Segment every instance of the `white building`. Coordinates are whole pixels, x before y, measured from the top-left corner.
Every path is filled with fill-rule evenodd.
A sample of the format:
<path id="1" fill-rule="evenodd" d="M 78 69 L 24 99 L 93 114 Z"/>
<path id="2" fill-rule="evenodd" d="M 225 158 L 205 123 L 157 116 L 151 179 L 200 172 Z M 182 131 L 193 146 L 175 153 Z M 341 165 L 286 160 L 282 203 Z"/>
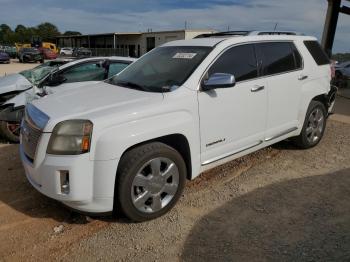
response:
<path id="1" fill-rule="evenodd" d="M 154 48 L 167 42 L 176 40 L 191 39 L 201 34 L 206 34 L 215 32 L 215 30 L 206 29 L 202 30 L 187 30 L 182 30 L 149 32 L 133 32 L 96 34 L 68 36 L 58 36 L 55 43 L 60 47 L 84 47 L 92 49 L 93 52 L 99 52 L 100 55 L 108 55 L 109 52 L 114 55 L 123 55 L 135 57 L 139 57 Z"/>

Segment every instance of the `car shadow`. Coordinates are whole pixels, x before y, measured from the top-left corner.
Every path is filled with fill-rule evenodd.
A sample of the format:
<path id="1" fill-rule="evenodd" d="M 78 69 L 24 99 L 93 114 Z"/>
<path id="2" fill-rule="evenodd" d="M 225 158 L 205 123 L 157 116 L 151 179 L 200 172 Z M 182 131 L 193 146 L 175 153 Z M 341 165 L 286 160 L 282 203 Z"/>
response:
<path id="1" fill-rule="evenodd" d="M 31 217 L 36 218 L 51 218 L 60 223 L 77 224 L 85 224 L 90 222 L 90 218 L 107 222 L 111 222 L 128 223 L 123 217 L 116 217 L 115 215 L 103 216 L 88 216 L 85 214 L 81 214 L 66 207 L 58 201 L 49 198 L 43 195 L 34 189 L 26 179 L 25 173 L 19 158 L 18 149 L 18 145 L 12 145 L 2 145 L 0 152 L 0 205 L 2 204 Z"/>
<path id="2" fill-rule="evenodd" d="M 350 261 L 350 169 L 346 169 L 330 174 L 286 181 L 260 188 L 253 191 L 231 201 L 200 219 L 192 229 L 185 243 L 182 257 L 182 261 Z"/>

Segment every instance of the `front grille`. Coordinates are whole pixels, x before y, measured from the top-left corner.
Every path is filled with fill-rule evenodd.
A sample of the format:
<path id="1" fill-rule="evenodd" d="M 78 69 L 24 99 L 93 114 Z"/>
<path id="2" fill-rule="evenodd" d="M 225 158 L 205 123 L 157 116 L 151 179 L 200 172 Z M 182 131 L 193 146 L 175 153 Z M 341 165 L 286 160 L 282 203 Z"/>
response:
<path id="1" fill-rule="evenodd" d="M 41 130 L 36 127 L 31 123 L 28 123 L 26 119 L 23 123 L 21 130 L 22 140 L 22 144 L 23 150 L 26 156 L 33 162 L 35 158 L 36 153 L 38 144 L 42 134 Z"/>

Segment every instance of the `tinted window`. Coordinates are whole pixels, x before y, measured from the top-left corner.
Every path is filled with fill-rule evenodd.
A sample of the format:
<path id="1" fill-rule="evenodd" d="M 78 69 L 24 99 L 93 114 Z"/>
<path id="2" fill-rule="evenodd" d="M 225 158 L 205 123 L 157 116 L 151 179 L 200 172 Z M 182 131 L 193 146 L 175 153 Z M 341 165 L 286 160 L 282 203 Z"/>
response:
<path id="1" fill-rule="evenodd" d="M 290 43 L 286 42 L 280 43 L 262 43 L 258 44 L 258 45 L 262 59 L 262 71 L 263 75 L 271 75 L 291 71 L 296 69 L 294 54 L 292 49 Z"/>
<path id="2" fill-rule="evenodd" d="M 122 70 L 128 66 L 128 64 L 124 63 L 113 63 L 109 65 L 109 67 L 108 78 L 109 78 L 117 74 L 122 71 Z"/>
<path id="3" fill-rule="evenodd" d="M 253 45 L 243 45 L 241 46 L 233 47 L 220 56 L 216 62 L 212 66 L 209 70 L 208 74 L 210 76 L 215 73 L 226 73 L 233 74 L 237 82 L 246 80 L 251 79 L 257 77 L 257 65 L 254 47 Z"/>
<path id="4" fill-rule="evenodd" d="M 322 49 L 318 42 L 316 41 L 304 41 L 304 43 L 310 53 L 318 65 L 323 65 L 330 64 L 330 61 L 327 55 Z"/>
<path id="5" fill-rule="evenodd" d="M 66 79 L 65 83 L 79 82 L 86 81 L 100 81 L 104 80 L 106 71 L 105 69 L 100 62 L 96 62 L 92 63 L 88 63 L 76 66 L 64 72 L 63 74 Z"/>

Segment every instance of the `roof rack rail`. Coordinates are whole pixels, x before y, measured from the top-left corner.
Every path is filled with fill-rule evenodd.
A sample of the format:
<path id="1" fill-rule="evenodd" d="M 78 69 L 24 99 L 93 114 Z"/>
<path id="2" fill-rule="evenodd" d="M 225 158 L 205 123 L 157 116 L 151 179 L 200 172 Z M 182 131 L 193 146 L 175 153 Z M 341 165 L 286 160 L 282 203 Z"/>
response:
<path id="1" fill-rule="evenodd" d="M 251 31 L 249 35 L 305 35 L 301 33 L 300 32 L 290 31 L 289 31 Z"/>
<path id="2" fill-rule="evenodd" d="M 209 38 L 213 37 L 214 38 L 218 38 L 222 37 L 223 38 L 239 36 L 249 36 L 256 35 L 254 36 L 261 35 L 305 35 L 303 34 L 298 32 L 292 31 L 225 31 L 223 32 L 219 32 L 206 34 L 202 34 L 195 37 L 196 38 Z"/>
<path id="3" fill-rule="evenodd" d="M 204 38 L 217 37 L 221 37 L 238 36 L 246 36 L 252 31 L 225 31 L 221 32 L 211 33 L 203 34 L 199 35 L 194 38 Z"/>

